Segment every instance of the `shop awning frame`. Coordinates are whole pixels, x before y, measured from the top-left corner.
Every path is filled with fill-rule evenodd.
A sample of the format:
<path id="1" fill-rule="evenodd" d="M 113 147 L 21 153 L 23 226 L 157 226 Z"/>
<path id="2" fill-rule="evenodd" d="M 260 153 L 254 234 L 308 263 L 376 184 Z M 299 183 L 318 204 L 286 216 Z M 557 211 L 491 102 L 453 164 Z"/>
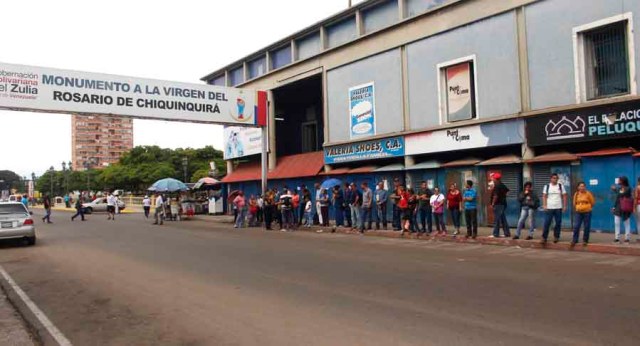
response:
<path id="1" fill-rule="evenodd" d="M 481 162 L 481 160 L 476 158 L 468 158 L 464 159 L 456 160 L 442 164 L 443 169 L 444 168 L 459 167 L 466 166 L 474 166 L 480 162 Z"/>
<path id="2" fill-rule="evenodd" d="M 406 167 L 405 170 L 410 170 L 431 169 L 436 169 L 442 167 L 442 163 L 438 161 L 433 160 L 431 161 L 427 161 L 419 163 L 409 167 Z"/>
<path id="3" fill-rule="evenodd" d="M 375 171 L 378 167 L 376 166 L 364 166 L 356 168 L 350 170 L 349 173 L 350 174 L 357 174 L 370 173 Z"/>
<path id="4" fill-rule="evenodd" d="M 374 172 L 393 172 L 406 170 L 404 164 L 398 163 L 394 163 L 396 164 L 392 164 L 375 169 Z"/>
<path id="5" fill-rule="evenodd" d="M 558 152 L 553 152 L 545 154 L 539 155 L 531 159 L 524 160 L 525 163 L 538 163 L 559 162 L 578 161 L 579 159 L 578 155 L 574 154 L 564 151 Z"/>
<path id="6" fill-rule="evenodd" d="M 612 156 L 616 155 L 635 154 L 636 152 L 635 148 L 629 147 L 627 148 L 615 148 L 605 149 L 584 153 L 578 154 L 578 157 L 582 158 L 583 157 L 591 157 Z"/>
<path id="7" fill-rule="evenodd" d="M 496 157 L 480 162 L 475 165 L 480 166 L 488 166 L 503 165 L 518 164 L 522 163 L 522 158 L 518 156 L 513 154 L 508 154 L 510 155 L 504 155 Z"/>

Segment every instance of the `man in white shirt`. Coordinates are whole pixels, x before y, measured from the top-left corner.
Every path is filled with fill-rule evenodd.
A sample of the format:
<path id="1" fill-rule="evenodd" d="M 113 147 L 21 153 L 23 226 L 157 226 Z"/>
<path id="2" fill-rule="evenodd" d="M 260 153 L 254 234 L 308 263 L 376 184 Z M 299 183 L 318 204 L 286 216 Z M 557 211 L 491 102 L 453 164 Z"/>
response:
<path id="1" fill-rule="evenodd" d="M 149 217 L 151 204 L 151 200 L 148 195 L 145 195 L 145 196 L 142 202 L 145 216 L 148 220 Z"/>
<path id="2" fill-rule="evenodd" d="M 109 193 L 107 197 L 107 204 L 108 220 L 115 220 L 116 205 L 117 201 L 115 196 L 111 193 Z"/>
<path id="3" fill-rule="evenodd" d="M 155 221 L 153 224 L 155 225 L 159 224 L 162 225 L 163 223 L 164 203 L 162 196 L 160 193 L 156 192 L 155 207 L 154 217 Z"/>
<path id="4" fill-rule="evenodd" d="M 560 237 L 561 229 L 562 214 L 567 210 L 567 192 L 562 184 L 558 183 L 559 178 L 557 173 L 553 173 L 551 176 L 550 183 L 544 186 L 543 191 L 543 208 L 545 212 L 545 218 L 543 230 L 543 238 L 542 243 L 546 243 L 549 233 L 549 231 L 552 220 L 554 220 L 554 243 L 558 242 Z"/>

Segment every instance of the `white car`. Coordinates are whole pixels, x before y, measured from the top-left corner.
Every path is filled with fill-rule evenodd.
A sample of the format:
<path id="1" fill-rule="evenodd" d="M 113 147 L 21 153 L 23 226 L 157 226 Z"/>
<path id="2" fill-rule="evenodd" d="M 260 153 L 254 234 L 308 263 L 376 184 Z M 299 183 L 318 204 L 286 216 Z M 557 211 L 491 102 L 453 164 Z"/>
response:
<path id="1" fill-rule="evenodd" d="M 35 225 L 30 213 L 22 203 L 16 202 L 7 202 L 5 203 L 0 203 L 0 239 L 24 239 L 28 245 L 35 245 L 36 241 Z"/>
<path id="2" fill-rule="evenodd" d="M 94 212 L 107 212 L 107 197 L 100 197 L 89 203 L 83 203 L 82 206 L 84 209 L 85 213 L 90 214 Z M 119 210 L 124 210 L 126 206 L 124 202 L 120 200 L 117 201 Z"/>

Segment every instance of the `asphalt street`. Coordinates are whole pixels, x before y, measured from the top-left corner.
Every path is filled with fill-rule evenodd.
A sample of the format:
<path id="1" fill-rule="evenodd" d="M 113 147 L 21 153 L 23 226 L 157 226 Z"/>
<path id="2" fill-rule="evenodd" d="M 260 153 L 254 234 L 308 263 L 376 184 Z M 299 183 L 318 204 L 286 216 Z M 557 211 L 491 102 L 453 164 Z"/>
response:
<path id="1" fill-rule="evenodd" d="M 230 225 L 200 221 L 166 222 L 164 226 L 154 226 L 139 214 L 121 215 L 114 221 L 107 221 L 105 215 L 90 215 L 87 222 L 69 221 L 70 213 L 55 212 L 52 226 L 37 222 L 38 245 L 26 248 L 7 241 L 0 246 L 0 264 L 68 339 L 75 345 L 555 345 L 640 345 L 640 258 L 635 257 L 423 241 L 300 232 L 266 232 L 256 229 L 233 230 Z"/>

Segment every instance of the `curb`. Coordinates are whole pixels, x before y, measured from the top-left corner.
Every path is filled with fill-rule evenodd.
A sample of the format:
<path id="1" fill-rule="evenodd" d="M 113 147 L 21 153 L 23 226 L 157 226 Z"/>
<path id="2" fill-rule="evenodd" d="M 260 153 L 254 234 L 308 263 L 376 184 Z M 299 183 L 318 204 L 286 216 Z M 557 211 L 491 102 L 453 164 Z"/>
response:
<path id="1" fill-rule="evenodd" d="M 39 345 L 50 346 L 57 346 L 59 345 L 32 311 L 26 305 L 9 284 L 4 277 L 0 276 L 0 287 L 6 296 L 8 301 L 17 312 L 24 322 L 28 332 L 32 337 L 35 343 Z"/>
<path id="2" fill-rule="evenodd" d="M 505 238 L 489 238 L 485 236 L 480 236 L 474 240 L 465 238 L 465 235 L 457 236 L 448 235 L 444 236 L 420 236 L 416 234 L 406 234 L 402 237 L 399 231 L 367 231 L 362 235 L 357 231 L 353 231 L 339 228 L 334 231 L 331 226 L 328 231 L 323 231 L 322 233 L 335 233 L 351 235 L 404 239 L 410 239 L 428 241 L 433 241 L 450 242 L 464 244 L 475 244 L 499 246 L 507 246 L 524 248 L 558 250 L 564 251 L 583 252 L 629 256 L 640 256 L 640 247 L 625 245 L 609 245 L 594 243 L 585 246 L 580 243 L 572 247 L 570 243 L 564 242 L 560 242 L 555 244 L 551 241 L 545 244 L 540 244 L 540 239 L 527 241 L 528 240 L 516 240 Z M 316 227 L 310 228 L 299 228 L 295 231 L 303 231 L 317 233 L 322 228 Z"/>

